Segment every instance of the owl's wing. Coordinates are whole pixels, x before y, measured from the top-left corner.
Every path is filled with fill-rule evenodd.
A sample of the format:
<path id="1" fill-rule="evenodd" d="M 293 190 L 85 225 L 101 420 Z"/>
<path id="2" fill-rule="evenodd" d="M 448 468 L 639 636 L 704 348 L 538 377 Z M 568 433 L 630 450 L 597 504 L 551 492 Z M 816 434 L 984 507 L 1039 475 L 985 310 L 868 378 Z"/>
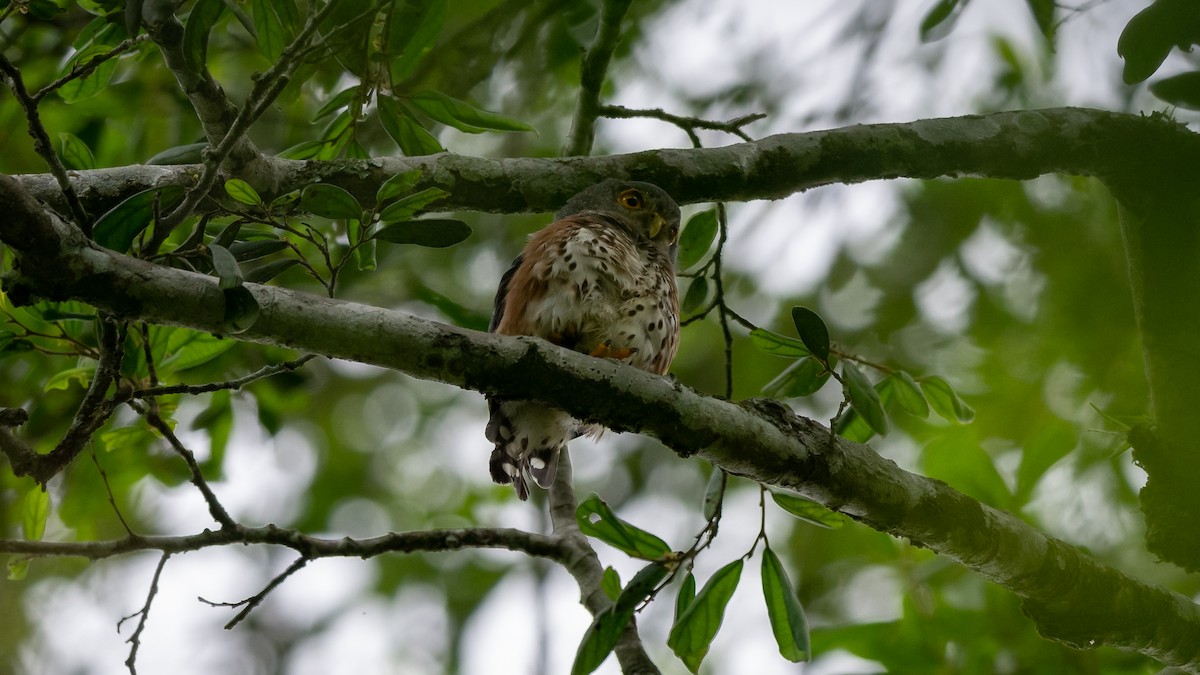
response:
<path id="1" fill-rule="evenodd" d="M 489 324 L 488 332 L 495 332 L 501 321 L 504 315 L 509 287 L 512 279 L 524 261 L 524 254 L 520 254 L 514 260 L 509 269 L 505 272 L 500 281 L 494 301 L 492 317 Z"/>

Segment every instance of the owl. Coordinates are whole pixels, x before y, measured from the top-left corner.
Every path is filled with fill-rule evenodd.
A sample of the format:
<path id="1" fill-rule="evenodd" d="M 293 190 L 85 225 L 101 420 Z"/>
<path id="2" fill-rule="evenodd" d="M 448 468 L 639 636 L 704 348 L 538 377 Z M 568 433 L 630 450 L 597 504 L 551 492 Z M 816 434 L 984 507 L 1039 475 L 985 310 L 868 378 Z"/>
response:
<path id="1" fill-rule="evenodd" d="M 681 213 L 673 199 L 659 187 L 644 182 L 609 179 L 590 187 L 571 198 L 548 226 L 533 235 L 500 281 L 489 331 L 507 335 L 531 335 L 591 356 L 613 358 L 659 375 L 666 372 L 677 350 L 679 338 L 678 297 L 674 268 Z M 528 477 L 545 489 L 553 482 L 560 454 L 569 440 L 581 434 L 598 435 L 602 429 L 580 425 L 572 416 L 538 402 L 502 400 L 491 396 L 488 401 L 490 417 L 484 434 L 495 446 L 490 459 L 490 474 L 496 483 L 513 485 L 520 500 L 529 498 Z"/>

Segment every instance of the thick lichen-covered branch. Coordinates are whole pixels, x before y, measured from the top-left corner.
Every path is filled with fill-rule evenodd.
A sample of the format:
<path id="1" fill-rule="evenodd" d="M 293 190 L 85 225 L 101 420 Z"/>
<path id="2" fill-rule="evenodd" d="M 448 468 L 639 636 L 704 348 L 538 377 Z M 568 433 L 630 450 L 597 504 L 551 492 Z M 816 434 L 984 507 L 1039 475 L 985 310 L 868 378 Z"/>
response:
<path id="1" fill-rule="evenodd" d="M 940 482 L 907 473 L 866 446 L 833 437 L 825 426 L 796 416 L 778 403 L 755 400 L 742 405 L 700 394 L 678 383 L 609 360 L 590 358 L 533 338 L 478 333 L 384 309 L 247 283 L 261 310 L 257 321 L 237 338 L 381 366 L 420 377 L 509 398 L 541 400 L 588 421 L 653 435 L 683 457 L 699 456 L 734 474 L 802 493 L 881 531 L 910 540 L 961 563 L 1019 595 L 1044 634 L 1080 647 L 1105 644 L 1146 654 L 1200 673 L 1200 609 L 1186 598 L 1129 577 L 1040 532 L 1013 516 L 967 497 Z M 223 297 L 215 278 L 158 266 L 96 247 L 53 218 L 42 220 L 53 231 L 42 237 L 60 241 L 57 250 L 22 251 L 23 241 L 13 239 L 13 220 L 0 222 L 0 239 L 22 254 L 20 273 L 8 285 L 54 299 L 80 299 L 117 316 L 220 333 L 223 323 Z"/>

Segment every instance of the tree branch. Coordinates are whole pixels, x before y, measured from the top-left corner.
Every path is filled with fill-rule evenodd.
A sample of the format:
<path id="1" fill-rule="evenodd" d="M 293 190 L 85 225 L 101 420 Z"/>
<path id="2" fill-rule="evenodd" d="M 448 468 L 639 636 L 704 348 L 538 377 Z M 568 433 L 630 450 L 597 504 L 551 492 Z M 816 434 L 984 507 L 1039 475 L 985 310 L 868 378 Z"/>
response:
<path id="1" fill-rule="evenodd" d="M 563 154 L 569 156 L 582 156 L 590 153 L 594 141 L 596 121 L 601 114 L 600 94 L 612 58 L 620 38 L 621 23 L 633 0 L 604 0 L 594 42 L 584 55 L 581 64 L 580 84 L 572 126 Z"/>
<path id="2" fill-rule="evenodd" d="M 683 457 L 699 456 L 732 473 L 796 491 L 883 532 L 908 539 L 963 564 L 1020 596 L 1043 634 L 1082 648 L 1102 644 L 1142 653 L 1200 673 L 1200 610 L 1187 598 L 1131 578 L 1042 533 L 1013 516 L 971 499 L 942 483 L 903 471 L 868 447 L 832 436 L 824 425 L 795 416 L 779 403 L 755 400 L 740 405 L 701 394 L 671 380 L 609 360 L 590 358 L 534 338 L 479 333 L 375 307 L 247 283 L 260 307 L 259 319 L 237 338 L 376 365 L 510 399 L 532 399 L 552 404 L 583 420 L 654 436 Z M 219 332 L 223 321 L 223 298 L 215 278 L 158 266 L 103 249 L 75 235 L 61 220 L 45 219 L 62 243 L 56 256 L 23 251 L 24 242 L 12 239 L 13 221 L 23 221 L 29 214 L 15 213 L 0 223 L 0 239 L 28 258 L 14 283 L 53 299 L 79 299 L 121 317 Z M 292 539 L 240 527 L 192 538 L 164 538 L 152 547 L 171 552 L 206 543 L 242 540 L 247 536 L 291 546 L 303 554 L 360 555 L 365 544 Z M 96 557 L 148 546 L 139 539 L 106 544 L 58 544 L 64 553 L 90 551 Z M 518 549 L 549 557 L 560 555 L 562 544 L 522 533 Z M 456 545 L 502 545 L 508 538 L 477 534 L 455 538 Z M 8 542 L 7 550 L 20 553 L 54 552 L 39 542 Z M 409 533 L 399 541 L 435 541 L 444 549 L 446 533 Z M 392 546 L 386 537 L 365 548 Z"/>

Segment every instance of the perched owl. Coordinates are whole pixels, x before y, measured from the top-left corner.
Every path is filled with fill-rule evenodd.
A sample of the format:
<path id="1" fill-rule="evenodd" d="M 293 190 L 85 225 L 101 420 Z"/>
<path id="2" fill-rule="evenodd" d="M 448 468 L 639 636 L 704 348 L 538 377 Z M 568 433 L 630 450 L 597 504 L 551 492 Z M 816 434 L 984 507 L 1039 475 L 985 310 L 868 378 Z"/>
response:
<path id="1" fill-rule="evenodd" d="M 533 235 L 500 281 L 489 331 L 509 335 L 532 335 L 591 356 L 615 358 L 654 373 L 665 374 L 675 354 L 679 338 L 678 299 L 674 267 L 681 215 L 677 204 L 661 188 L 645 182 L 610 179 L 586 189 L 569 200 L 548 226 Z M 555 475 L 559 454 L 569 440 L 583 433 L 599 434 L 596 428 L 582 428 L 570 415 L 536 402 L 489 399 L 490 416 L 485 437 L 496 445 L 490 459 L 490 472 L 495 483 L 513 485 L 520 500 L 528 499 L 527 475 L 541 487 L 549 487 Z"/>

